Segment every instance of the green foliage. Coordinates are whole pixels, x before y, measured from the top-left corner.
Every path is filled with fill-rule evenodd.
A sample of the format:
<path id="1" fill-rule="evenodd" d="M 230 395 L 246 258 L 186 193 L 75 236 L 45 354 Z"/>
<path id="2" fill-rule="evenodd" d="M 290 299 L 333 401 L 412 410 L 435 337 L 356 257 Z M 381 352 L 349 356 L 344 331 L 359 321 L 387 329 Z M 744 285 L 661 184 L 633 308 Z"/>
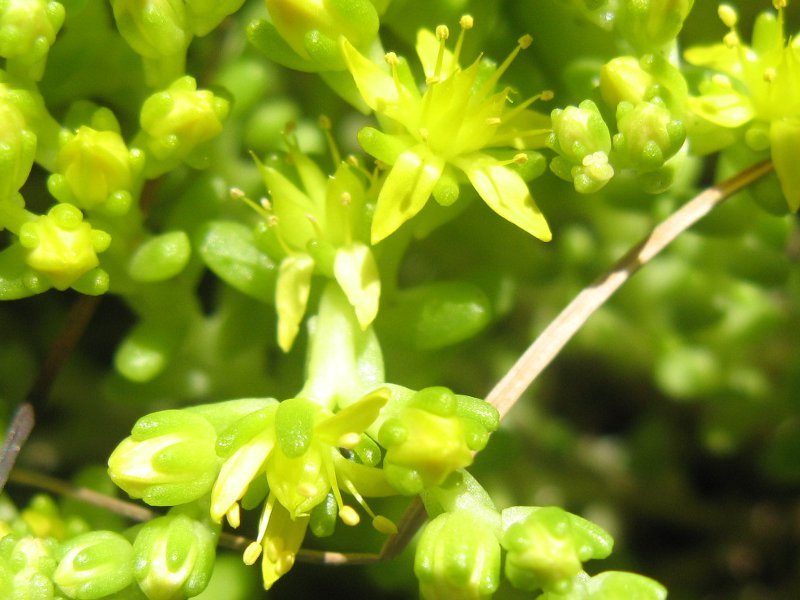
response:
<path id="1" fill-rule="evenodd" d="M 796 8 L 783 1 L 719 6 L 717 30 L 708 4 L 684 0 L 542 0 L 538 2 L 459 0 L 109 0 L 0 0 L 0 300 L 0 420 L 4 423 L 30 386 L 39 424 L 20 462 L 38 471 L 76 472 L 77 498 L 19 497 L 14 475 L 0 503 L 0 596 L 23 600 L 254 598 L 252 575 L 232 566 L 219 547 L 236 545 L 248 566 L 261 562 L 261 588 L 295 591 L 287 573 L 305 558 L 306 534 L 328 539 L 322 547 L 365 553 L 409 525 L 400 513 L 408 496 L 420 496 L 430 519 L 416 544 L 413 568 L 423 598 L 539 597 L 543 600 L 664 600 L 668 585 L 678 597 L 780 597 L 800 583 L 775 557 L 795 551 L 769 525 L 777 518 L 787 531 L 798 474 L 797 359 L 796 212 L 800 206 L 800 68 Z M 588 322 L 555 369 L 500 423 L 523 390 L 486 393 L 558 310 L 662 219 L 698 192 L 767 158 L 775 169 L 679 239 Z M 83 341 L 73 348 L 81 302 L 59 338 L 66 292 L 106 297 Z M 135 499 L 166 511 L 135 525 L 82 499 L 119 511 L 111 482 Z M 51 413 L 39 396 L 51 381 L 32 380 L 35 362 L 51 380 L 71 348 L 74 352 L 51 394 Z M 364 597 L 380 596 L 392 587 L 378 575 Z M 55 493 L 74 492 L 34 475 L 32 482 Z M 729 574 L 721 574 L 708 557 L 727 557 Z M 609 571 L 597 572 L 593 562 L 609 556 Z M 107 462 L 107 475 L 87 465 Z M 739 32 L 753 24 L 749 43 Z"/>

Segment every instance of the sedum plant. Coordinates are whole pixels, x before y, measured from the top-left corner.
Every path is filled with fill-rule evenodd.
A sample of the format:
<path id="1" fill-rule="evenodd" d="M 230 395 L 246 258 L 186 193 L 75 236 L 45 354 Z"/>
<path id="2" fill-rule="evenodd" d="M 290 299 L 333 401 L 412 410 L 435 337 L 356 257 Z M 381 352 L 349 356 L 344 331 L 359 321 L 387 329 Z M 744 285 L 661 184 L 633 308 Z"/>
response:
<path id="1" fill-rule="evenodd" d="M 800 71 L 796 8 L 784 0 L 730 4 L 668 0 L 436 0 L 60 0 L 0 0 L 0 421 L 6 428 L 0 471 L 0 599 L 147 599 L 295 597 L 303 593 L 302 563 L 372 566 L 347 583 L 355 595 L 435 599 L 662 600 L 667 597 L 789 598 L 800 584 L 786 557 L 796 555 L 791 495 L 800 483 L 795 351 L 798 316 L 797 238 Z M 550 374 L 537 377 L 577 332 Z M 643 266 L 619 298 L 609 297 Z"/>

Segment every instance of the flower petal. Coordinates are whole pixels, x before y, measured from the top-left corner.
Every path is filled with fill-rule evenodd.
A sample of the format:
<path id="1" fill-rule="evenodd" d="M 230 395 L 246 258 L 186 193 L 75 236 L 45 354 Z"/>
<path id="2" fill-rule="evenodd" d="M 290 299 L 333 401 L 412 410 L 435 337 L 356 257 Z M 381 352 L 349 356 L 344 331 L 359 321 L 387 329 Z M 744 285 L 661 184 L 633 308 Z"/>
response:
<path id="1" fill-rule="evenodd" d="M 368 393 L 359 400 L 319 423 L 315 429 L 315 434 L 320 439 L 334 446 L 339 445 L 340 438 L 349 433 L 362 434 L 377 418 L 381 409 L 390 398 L 390 390 L 384 386 Z"/>
<path id="2" fill-rule="evenodd" d="M 275 445 L 274 439 L 266 430 L 238 450 L 223 464 L 211 493 L 211 506 L 210 515 L 218 523 L 229 510 L 245 493 L 250 483 L 256 476 Z"/>
<path id="3" fill-rule="evenodd" d="M 280 266 L 276 289 L 276 308 L 278 315 L 278 344 L 285 353 L 289 351 L 298 332 L 300 324 L 304 316 L 310 291 L 311 280 L 314 268 L 314 260 L 306 254 L 291 255 L 284 259 Z"/>
<path id="4" fill-rule="evenodd" d="M 387 237 L 400 227 L 403 223 L 418 213 L 424 206 L 442 174 L 445 164 L 443 159 L 431 153 L 427 146 L 421 144 L 402 153 L 392 168 L 381 190 L 377 203 L 373 220 L 371 235 L 372 244 L 375 244 Z"/>
<path id="5" fill-rule="evenodd" d="M 342 38 L 341 47 L 347 66 L 353 77 L 357 87 L 367 105 L 373 110 L 379 111 L 387 104 L 397 104 L 399 100 L 399 92 L 392 77 L 377 65 L 362 55 L 346 38 Z"/>
<path id="6" fill-rule="evenodd" d="M 287 510 L 278 502 L 274 502 L 269 518 L 263 542 L 262 577 L 265 591 L 270 589 L 275 582 L 292 568 L 296 555 L 299 550 L 306 532 L 309 521 L 309 517 L 299 517 L 293 520 Z"/>
<path id="7" fill-rule="evenodd" d="M 499 163 L 491 157 L 479 154 L 454 161 L 457 166 L 463 170 L 478 193 L 491 209 L 504 218 L 543 241 L 550 241 L 552 237 L 548 224 L 533 199 L 524 180 L 514 171 Z"/>
<path id="8" fill-rule="evenodd" d="M 380 292 L 380 282 L 378 270 L 373 256 L 369 247 L 357 242 L 338 249 L 334 264 L 334 273 L 335 277 L 354 309 L 360 326 L 364 331 L 372 323 L 378 311 Z"/>

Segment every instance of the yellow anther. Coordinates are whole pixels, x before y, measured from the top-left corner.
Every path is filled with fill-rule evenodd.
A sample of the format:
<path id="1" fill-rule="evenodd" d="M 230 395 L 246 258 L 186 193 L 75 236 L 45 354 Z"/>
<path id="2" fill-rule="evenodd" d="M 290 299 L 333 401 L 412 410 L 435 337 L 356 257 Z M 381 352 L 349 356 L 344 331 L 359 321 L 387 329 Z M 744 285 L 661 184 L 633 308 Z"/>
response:
<path id="1" fill-rule="evenodd" d="M 339 438 L 338 443 L 339 447 L 347 449 L 351 449 L 358 445 L 361 439 L 361 435 L 355 432 L 351 432 L 343 435 Z"/>
<path id="2" fill-rule="evenodd" d="M 460 18 L 459 23 L 460 27 L 465 30 L 468 30 L 474 27 L 474 19 L 470 14 L 465 14 Z"/>
<path id="3" fill-rule="evenodd" d="M 238 528 L 240 524 L 240 518 L 241 514 L 240 511 L 240 507 L 238 503 L 234 503 L 228 511 L 227 510 L 226 516 L 228 523 L 234 528 Z"/>
<path id="4" fill-rule="evenodd" d="M 390 51 L 385 54 L 384 58 L 387 64 L 391 66 L 395 66 L 399 63 L 399 59 L 396 53 Z"/>
<path id="5" fill-rule="evenodd" d="M 526 49 L 532 44 L 533 40 L 532 36 L 528 34 L 524 34 L 517 42 L 521 49 Z"/>
<path id="6" fill-rule="evenodd" d="M 522 153 L 517 153 L 512 159 L 515 164 L 522 165 L 526 164 L 528 162 L 529 158 L 527 154 L 520 152 Z"/>
<path id="7" fill-rule="evenodd" d="M 346 191 L 341 194 L 340 199 L 341 204 L 345 206 L 349 206 L 352 202 L 352 195 L 348 192 Z"/>
<path id="8" fill-rule="evenodd" d="M 267 220 L 267 225 L 270 227 L 277 227 L 279 224 L 279 218 L 275 215 L 270 215 Z"/>
<path id="9" fill-rule="evenodd" d="M 247 547 L 244 552 L 243 557 L 243 561 L 247 566 L 253 565 L 260 556 L 262 552 L 262 547 L 260 543 L 256 542 L 251 542 Z"/>
<path id="10" fill-rule="evenodd" d="M 764 70 L 763 77 L 763 81 L 770 83 L 774 81 L 777 75 L 777 71 L 774 67 L 770 67 Z"/>
<path id="11" fill-rule="evenodd" d="M 551 90 L 544 90 L 540 95 L 540 99 L 543 101 L 549 101 L 553 99 L 554 97 L 554 92 Z"/>
<path id="12" fill-rule="evenodd" d="M 486 125 L 491 126 L 495 125 L 499 125 L 502 121 L 501 118 L 497 117 L 490 117 L 486 119 Z"/>
<path id="13" fill-rule="evenodd" d="M 245 199 L 246 195 L 243 190 L 237 187 L 233 187 L 229 189 L 229 194 L 232 200 L 240 200 Z"/>
<path id="14" fill-rule="evenodd" d="M 333 127 L 330 118 L 325 115 L 320 115 L 318 119 L 319 125 L 323 130 L 329 130 Z"/>
<path id="15" fill-rule="evenodd" d="M 427 142 L 430 134 L 428 129 L 426 128 L 420 128 L 419 130 L 419 134 L 422 141 Z"/>
<path id="16" fill-rule="evenodd" d="M 360 521 L 360 517 L 353 507 L 345 505 L 340 509 L 338 514 L 341 519 L 345 524 L 349 526 L 353 526 L 357 525 Z"/>
<path id="17" fill-rule="evenodd" d="M 372 526 L 379 532 L 388 535 L 395 535 L 398 531 L 397 525 L 387 518 L 381 515 L 377 515 L 372 521 Z"/>
<path id="18" fill-rule="evenodd" d="M 437 38 L 441 41 L 447 40 L 449 37 L 449 28 L 445 25 L 440 25 L 436 27 L 435 33 Z"/>
<path id="19" fill-rule="evenodd" d="M 714 74 L 711 79 L 715 85 L 728 88 L 732 87 L 731 81 L 726 75 L 720 74 Z"/>
<path id="20" fill-rule="evenodd" d="M 788 0 L 773 0 L 773 5 L 776 10 L 781 10 L 787 7 L 788 5 Z"/>
<path id="21" fill-rule="evenodd" d="M 738 15 L 735 9 L 731 5 L 723 4 L 718 7 L 718 16 L 725 26 L 731 29 L 735 27 L 738 21 Z"/>
<path id="22" fill-rule="evenodd" d="M 272 209 L 271 203 L 269 199 L 266 197 L 262 197 L 259 201 L 260 206 L 267 211 L 271 211 Z"/>

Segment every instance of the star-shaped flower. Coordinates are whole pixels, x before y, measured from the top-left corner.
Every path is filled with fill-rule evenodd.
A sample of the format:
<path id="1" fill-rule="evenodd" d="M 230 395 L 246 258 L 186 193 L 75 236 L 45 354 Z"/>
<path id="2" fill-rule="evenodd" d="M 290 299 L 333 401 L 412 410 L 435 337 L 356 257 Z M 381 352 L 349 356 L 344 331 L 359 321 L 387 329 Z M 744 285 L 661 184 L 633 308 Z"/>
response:
<path id="1" fill-rule="evenodd" d="M 367 152 L 391 168 L 379 194 L 371 229 L 371 240 L 373 245 L 387 237 L 421 210 L 432 195 L 443 206 L 457 201 L 459 180 L 465 176 L 490 208 L 501 216 L 544 241 L 552 239 L 549 227 L 533 199 L 524 179 L 511 165 L 526 162 L 528 155 L 521 151 L 510 160 L 500 160 L 489 153 L 493 149 L 510 147 L 517 149 L 540 147 L 549 124 L 549 118 L 526 109 L 535 99 L 551 96 L 549 91 L 509 108 L 509 89 L 495 90 L 497 82 L 520 51 L 531 44 L 531 36 L 523 36 L 507 59 L 498 68 L 479 59 L 463 70 L 458 62 L 465 31 L 473 26 L 472 17 L 461 18 L 461 31 L 453 53 L 445 47 L 450 32 L 446 26 L 438 26 L 435 33 L 423 29 L 418 34 L 416 48 L 426 76 L 426 89 L 420 93 L 406 62 L 391 51 L 385 57 L 392 73 L 388 73 L 363 55 L 346 39 L 341 40 L 342 50 L 349 69 L 366 104 L 381 117 L 387 117 L 392 134 L 368 127 L 359 132 L 359 141 Z"/>

